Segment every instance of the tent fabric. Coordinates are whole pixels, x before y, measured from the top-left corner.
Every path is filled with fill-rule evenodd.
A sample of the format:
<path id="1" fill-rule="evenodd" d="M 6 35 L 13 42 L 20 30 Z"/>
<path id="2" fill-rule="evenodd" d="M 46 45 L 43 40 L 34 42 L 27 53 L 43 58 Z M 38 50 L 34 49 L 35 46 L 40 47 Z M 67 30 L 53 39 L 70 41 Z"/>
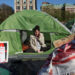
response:
<path id="1" fill-rule="evenodd" d="M 9 45 L 9 54 L 13 54 L 17 52 L 22 51 L 21 41 L 20 40 L 20 36 L 19 32 L 0 32 L 0 41 L 8 41 Z"/>
<path id="2" fill-rule="evenodd" d="M 68 35 L 63 34 L 59 34 L 55 33 L 57 34 L 53 33 L 52 32 L 51 37 L 52 42 L 59 39 L 66 37 Z"/>
<path id="3" fill-rule="evenodd" d="M 56 40 L 64 37 L 70 34 L 69 30 L 65 29 L 67 28 L 63 26 L 58 22 L 51 16 L 45 13 L 39 11 L 29 10 L 24 10 L 26 11 L 22 11 L 15 14 L 11 16 L 3 22 L 0 26 L 0 30 L 8 30 L 4 32 L 0 32 L 0 41 L 8 41 L 9 43 L 9 54 L 15 54 L 17 52 L 21 52 L 22 50 L 22 44 L 20 38 L 20 32 L 14 32 L 11 30 L 18 30 L 18 31 L 22 30 L 26 30 L 28 33 L 26 34 L 31 35 L 29 34 L 33 32 L 31 32 L 33 28 L 37 25 L 41 26 L 40 27 L 41 32 L 45 32 L 43 33 L 47 35 L 45 35 L 47 40 L 48 39 L 50 38 L 51 42 L 55 41 Z M 49 31 L 50 33 L 48 33 Z M 48 35 L 50 34 L 50 36 Z"/>
<path id="4" fill-rule="evenodd" d="M 75 23 L 74 23 L 71 30 L 72 33 L 75 33 Z"/>
<path id="5" fill-rule="evenodd" d="M 1 24 L 0 28 L 1 30 L 4 29 L 13 29 L 26 30 L 32 31 L 33 28 L 37 25 L 39 25 L 41 29 L 41 32 L 52 32 L 65 33 L 70 33 L 56 21 L 55 21 L 53 17 L 45 13 L 39 11 L 31 10 L 25 10 L 27 11 L 22 11 L 15 14 L 11 16 Z"/>
<path id="6" fill-rule="evenodd" d="M 75 19 L 73 19 L 69 21 L 65 24 L 66 26 L 67 27 L 71 30 L 74 23 L 75 23 Z"/>

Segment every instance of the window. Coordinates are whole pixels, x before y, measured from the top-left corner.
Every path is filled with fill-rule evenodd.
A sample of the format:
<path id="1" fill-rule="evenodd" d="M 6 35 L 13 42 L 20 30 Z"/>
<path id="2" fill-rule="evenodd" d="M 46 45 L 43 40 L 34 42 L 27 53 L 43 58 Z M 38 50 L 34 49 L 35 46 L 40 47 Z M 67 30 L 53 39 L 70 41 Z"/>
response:
<path id="1" fill-rule="evenodd" d="M 18 5 L 20 2 L 20 0 L 17 0 Z"/>
<path id="2" fill-rule="evenodd" d="M 30 3 L 32 3 L 32 0 L 30 0 Z"/>
<path id="3" fill-rule="evenodd" d="M 26 7 L 26 6 L 24 6 L 23 8 L 25 11 Z"/>
<path id="4" fill-rule="evenodd" d="M 16 9 L 19 10 L 20 10 L 20 6 L 17 6 Z"/>
<path id="5" fill-rule="evenodd" d="M 26 2 L 26 0 L 23 0 L 24 5 Z"/>
<path id="6" fill-rule="evenodd" d="M 33 9 L 32 5 L 31 7 L 30 5 L 30 9 Z"/>

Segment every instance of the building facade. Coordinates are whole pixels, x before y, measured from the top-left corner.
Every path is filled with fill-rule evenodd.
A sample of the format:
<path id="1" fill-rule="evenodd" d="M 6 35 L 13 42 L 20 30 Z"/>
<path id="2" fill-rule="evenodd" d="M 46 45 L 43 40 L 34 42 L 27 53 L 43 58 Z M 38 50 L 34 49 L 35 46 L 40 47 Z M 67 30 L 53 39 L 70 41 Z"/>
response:
<path id="1" fill-rule="evenodd" d="M 14 7 L 15 13 L 23 10 L 36 10 L 37 6 L 36 8 L 37 4 L 36 6 L 36 0 L 14 0 Z"/>
<path id="2" fill-rule="evenodd" d="M 65 11 L 69 11 L 71 13 L 75 13 L 75 5 L 67 4 L 65 4 Z"/>
<path id="3" fill-rule="evenodd" d="M 40 8 L 41 11 L 44 11 L 44 8 L 51 8 L 52 4 L 51 4 L 47 2 L 42 2 L 42 6 Z"/>
<path id="4" fill-rule="evenodd" d="M 43 11 L 43 9 L 48 7 L 50 10 L 52 8 L 57 9 L 61 9 L 62 11 L 62 9 L 69 12 L 70 13 L 75 13 L 75 5 L 71 4 L 62 4 L 54 5 L 47 2 L 42 2 L 41 11 Z"/>

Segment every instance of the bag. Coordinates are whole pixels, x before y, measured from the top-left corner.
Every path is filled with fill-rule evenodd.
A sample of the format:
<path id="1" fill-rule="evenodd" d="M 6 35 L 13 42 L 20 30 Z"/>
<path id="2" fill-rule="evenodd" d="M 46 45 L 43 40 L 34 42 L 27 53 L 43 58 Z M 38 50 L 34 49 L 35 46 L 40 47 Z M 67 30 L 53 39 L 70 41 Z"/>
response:
<path id="1" fill-rule="evenodd" d="M 22 48 L 23 52 L 29 49 L 31 47 L 27 45 L 25 45 L 23 43 Z"/>

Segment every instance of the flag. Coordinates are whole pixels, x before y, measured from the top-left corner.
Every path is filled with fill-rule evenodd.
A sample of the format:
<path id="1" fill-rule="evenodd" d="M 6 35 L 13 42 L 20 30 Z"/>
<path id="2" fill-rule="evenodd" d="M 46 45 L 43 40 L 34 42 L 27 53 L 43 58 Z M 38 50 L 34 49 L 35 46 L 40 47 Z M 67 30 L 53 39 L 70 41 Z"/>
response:
<path id="1" fill-rule="evenodd" d="M 49 56 L 45 64 L 41 69 L 38 74 L 39 75 L 75 75 L 75 45 L 74 41 L 72 42 L 71 42 L 62 46 L 59 48 L 55 49 L 53 53 L 49 55 Z"/>

